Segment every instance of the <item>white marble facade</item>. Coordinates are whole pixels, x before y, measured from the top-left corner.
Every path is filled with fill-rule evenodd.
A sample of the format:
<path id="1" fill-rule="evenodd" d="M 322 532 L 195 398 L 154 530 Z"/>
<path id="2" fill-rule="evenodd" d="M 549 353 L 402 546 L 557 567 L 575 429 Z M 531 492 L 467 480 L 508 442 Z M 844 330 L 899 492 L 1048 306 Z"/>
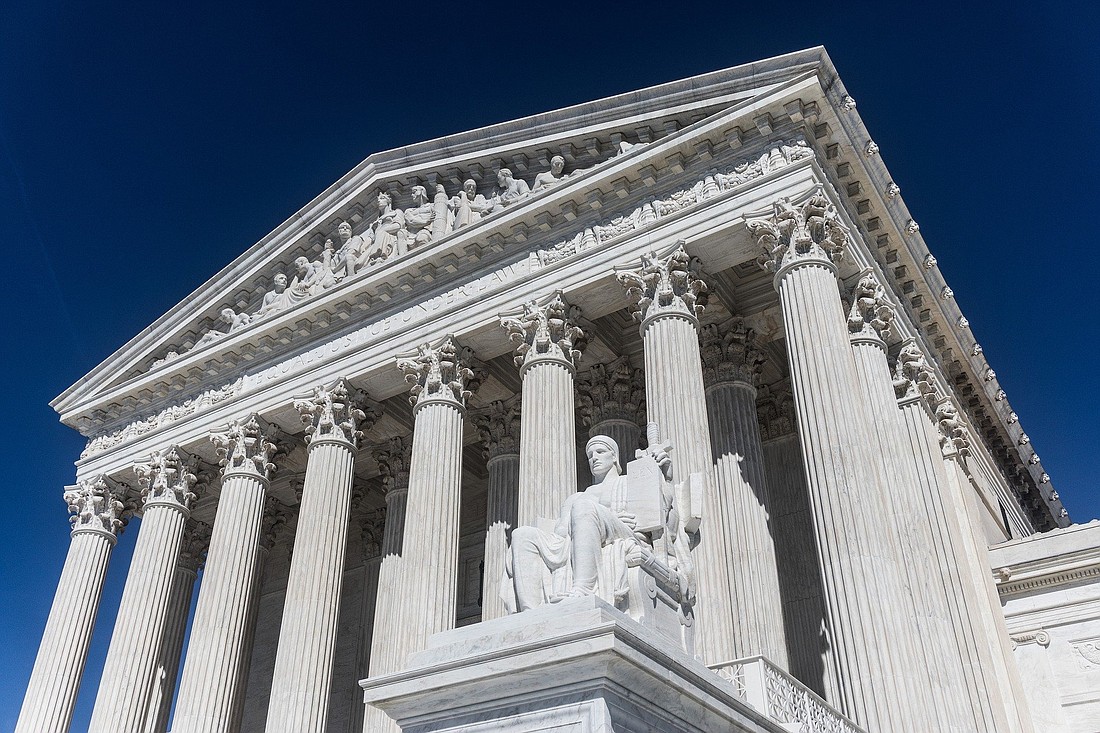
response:
<path id="1" fill-rule="evenodd" d="M 884 162 L 823 48 L 809 50 L 371 156 L 51 403 L 63 421 L 89 438 L 65 498 L 74 514 L 71 546 L 20 717 L 19 733 L 67 732 L 112 547 L 127 523 L 140 534 L 93 714 L 93 732 L 394 731 L 396 710 L 416 729 L 489 729 L 469 706 L 504 706 L 490 678 L 515 672 L 537 686 L 537 654 L 514 667 L 492 663 L 492 647 L 528 637 L 562 675 L 574 668 L 551 632 L 571 618 L 640 670 L 604 683 L 647 685 L 651 703 L 587 702 L 585 730 L 636 730 L 655 702 L 695 694 L 735 730 L 1038 731 L 994 585 L 988 547 L 1069 526 L 1069 519 Z M 408 679 L 446 688 L 449 708 L 418 719 L 420 689 Z M 488 676 L 476 694 L 452 694 L 448 663 Z M 650 504 L 614 503 L 626 486 L 648 486 Z M 515 614 L 515 558 L 523 564 L 522 612 Z M 666 704 L 670 731 L 694 715 Z M 662 641 L 631 642 L 648 623 Z M 680 682 L 657 682 L 663 664 Z M 590 502 L 576 497 L 599 476 Z"/>

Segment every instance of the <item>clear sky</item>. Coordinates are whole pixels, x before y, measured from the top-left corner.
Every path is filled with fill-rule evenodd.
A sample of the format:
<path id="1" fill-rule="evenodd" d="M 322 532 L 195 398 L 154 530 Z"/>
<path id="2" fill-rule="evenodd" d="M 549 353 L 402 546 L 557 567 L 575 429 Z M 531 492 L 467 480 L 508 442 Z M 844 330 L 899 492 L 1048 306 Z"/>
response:
<path id="1" fill-rule="evenodd" d="M 84 439 L 60 424 L 46 403 L 370 153 L 820 44 L 826 46 L 938 262 L 1072 517 L 1083 522 L 1100 516 L 1100 460 L 1096 224 L 1100 58 L 1098 3 L 1005 3 L 970 9 L 971 3 L 833 3 L 636 2 L 602 9 L 595 3 L 422 4 L 406 3 L 101 3 L 10 0 L 0 6 L 0 241 L 11 266 L 1 294 L 5 327 L 0 373 L 7 408 L 0 430 L 0 489 L 7 517 L 0 555 L 0 731 L 12 730 L 69 540 L 62 487 L 71 482 Z M 136 531 L 125 533 L 114 556 L 73 730 L 86 727 Z"/>

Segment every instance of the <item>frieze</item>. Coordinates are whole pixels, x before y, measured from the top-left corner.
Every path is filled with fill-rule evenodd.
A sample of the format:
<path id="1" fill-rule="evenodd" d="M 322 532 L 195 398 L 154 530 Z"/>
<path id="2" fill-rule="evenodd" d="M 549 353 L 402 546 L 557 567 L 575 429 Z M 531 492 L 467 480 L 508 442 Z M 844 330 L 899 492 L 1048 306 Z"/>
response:
<path id="1" fill-rule="evenodd" d="M 531 253 L 531 269 L 538 269 L 633 232 L 659 220 L 692 208 L 724 192 L 803 159 L 813 157 L 814 153 L 804 139 L 776 142 L 768 151 L 755 158 L 738 163 L 724 170 L 713 169 L 691 186 L 665 197 L 652 199 L 633 209 L 630 213 L 617 216 L 603 223 L 587 227 L 570 238 Z"/>

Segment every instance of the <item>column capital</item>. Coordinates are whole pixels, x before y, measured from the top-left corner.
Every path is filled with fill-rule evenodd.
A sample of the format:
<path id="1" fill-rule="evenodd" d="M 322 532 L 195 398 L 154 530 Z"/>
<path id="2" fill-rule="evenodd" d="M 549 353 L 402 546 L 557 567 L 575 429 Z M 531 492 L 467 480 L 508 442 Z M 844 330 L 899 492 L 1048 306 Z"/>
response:
<path id="1" fill-rule="evenodd" d="M 664 316 L 685 318 L 695 323 L 705 307 L 707 285 L 701 278 L 701 264 L 698 258 L 688 255 L 682 240 L 669 254 L 660 257 L 653 251 L 642 254 L 641 265 L 638 269 L 617 272 L 617 280 L 637 302 L 633 306 L 634 316 L 641 324 L 643 331 L 651 320 Z"/>
<path id="2" fill-rule="evenodd" d="M 367 394 L 350 385 L 346 379 L 340 378 L 330 385 L 317 385 L 310 396 L 295 399 L 293 404 L 306 427 L 306 441 L 311 445 L 326 441 L 345 443 L 357 448 L 365 430 L 370 428 L 382 413 L 380 407 L 368 398 Z"/>
<path id="3" fill-rule="evenodd" d="M 885 289 L 878 280 L 871 269 L 866 268 L 850 291 L 850 307 L 848 317 L 849 336 L 853 342 L 862 340 L 875 342 L 885 348 L 885 341 L 891 333 L 891 323 L 895 316 L 895 310 L 888 300 Z"/>
<path id="4" fill-rule="evenodd" d="M 518 395 L 506 400 L 496 400 L 484 409 L 479 410 L 471 417 L 485 446 L 485 455 L 490 460 L 503 455 L 518 455 L 520 451 L 520 438 L 521 418 L 520 401 Z"/>
<path id="5" fill-rule="evenodd" d="M 945 397 L 935 406 L 935 418 L 940 435 L 941 447 L 945 455 L 949 457 L 964 456 L 969 454 L 971 442 L 968 431 L 951 399 Z"/>
<path id="6" fill-rule="evenodd" d="M 181 546 L 178 562 L 179 567 L 195 574 L 200 567 L 204 564 L 213 528 L 207 524 L 199 522 L 193 519 L 189 519 L 186 525 Z"/>
<path id="7" fill-rule="evenodd" d="M 804 202 L 797 204 L 787 197 L 781 197 L 774 202 L 770 216 L 745 219 L 746 225 L 763 250 L 756 261 L 762 268 L 775 274 L 775 283 L 779 283 L 787 272 L 800 265 L 818 264 L 835 271 L 835 262 L 841 259 L 847 247 L 850 233 L 848 227 L 841 221 L 838 210 L 823 193 L 823 187 L 817 186 Z"/>
<path id="8" fill-rule="evenodd" d="M 269 481 L 276 467 L 270 461 L 278 450 L 275 442 L 278 432 L 278 428 L 267 423 L 255 413 L 244 419 L 231 421 L 224 432 L 210 434 L 210 440 L 215 445 L 224 477 L 233 474 L 245 474 Z"/>
<path id="9" fill-rule="evenodd" d="M 366 560 L 382 556 L 382 548 L 387 510 L 384 506 L 368 511 L 362 515 L 360 521 L 360 530 L 361 534 L 363 559 Z"/>
<path id="10" fill-rule="evenodd" d="M 762 385 L 758 390 L 757 407 L 758 423 L 762 440 L 767 440 L 795 433 L 794 406 L 790 389 L 785 386 Z"/>
<path id="11" fill-rule="evenodd" d="M 411 436 L 393 436 L 385 443 L 372 447 L 372 455 L 380 470 L 383 488 L 386 494 L 396 491 L 407 490 L 409 485 L 409 472 L 411 463 L 412 443 Z"/>
<path id="12" fill-rule="evenodd" d="M 509 333 L 509 338 L 516 343 L 514 360 L 521 373 L 538 361 L 552 361 L 563 364 L 571 369 L 575 369 L 586 345 L 583 331 L 575 324 L 580 315 L 580 309 L 568 303 L 562 292 L 557 291 L 542 302 L 533 299 L 523 304 L 521 313 L 516 316 L 500 316 L 500 323 Z"/>
<path id="13" fill-rule="evenodd" d="M 73 486 L 66 487 L 63 497 L 71 514 L 72 535 L 83 532 L 89 532 L 107 535 L 113 542 L 125 527 L 132 513 L 121 501 L 125 488 L 104 474 L 90 479 L 86 479 Z"/>
<path id="14" fill-rule="evenodd" d="M 911 340 L 903 345 L 898 355 L 894 371 L 893 382 L 896 398 L 903 403 L 923 398 L 932 405 L 939 396 L 934 376 L 934 371 L 920 347 L 915 341 Z"/>
<path id="15" fill-rule="evenodd" d="M 278 534 L 289 522 L 291 511 L 290 507 L 271 496 L 265 496 L 264 507 L 259 542 L 259 546 L 269 551 L 274 547 Z"/>
<path id="16" fill-rule="evenodd" d="M 416 356 L 397 358 L 397 366 L 404 374 L 406 382 L 410 384 L 410 402 L 414 407 L 414 411 L 423 404 L 430 401 L 445 402 L 462 409 L 466 407 L 466 401 L 478 384 L 470 364 L 472 353 L 469 348 L 460 346 L 452 335 L 446 335 L 434 348 L 429 342 L 418 346 Z"/>
<path id="17" fill-rule="evenodd" d="M 136 464 L 134 470 L 138 477 L 140 492 L 145 508 L 153 506 L 170 506 L 188 514 L 196 495 L 193 491 L 197 483 L 198 459 L 177 446 L 173 445 L 166 449 L 153 451 L 148 463 Z"/>
<path id="18" fill-rule="evenodd" d="M 755 387 L 762 367 L 766 361 L 766 357 L 756 344 L 756 332 L 744 324 L 744 318 L 734 317 L 726 328 L 721 328 L 716 324 L 708 324 L 701 329 L 700 340 L 700 351 L 703 367 L 704 382 L 708 388 L 718 384 L 738 382 Z"/>
<path id="19" fill-rule="evenodd" d="M 642 427 L 645 410 L 645 382 L 643 370 L 634 368 L 627 357 L 622 357 L 607 364 L 596 364 L 589 370 L 579 375 L 577 383 L 578 407 L 584 424 L 590 428 L 608 420 L 625 420 Z"/>

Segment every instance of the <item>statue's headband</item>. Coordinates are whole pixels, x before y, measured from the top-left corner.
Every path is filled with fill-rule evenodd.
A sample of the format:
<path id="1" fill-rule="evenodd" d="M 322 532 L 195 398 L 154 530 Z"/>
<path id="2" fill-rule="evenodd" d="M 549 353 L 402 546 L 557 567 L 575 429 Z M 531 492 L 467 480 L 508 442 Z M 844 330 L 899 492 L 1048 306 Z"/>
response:
<path id="1" fill-rule="evenodd" d="M 596 444 L 600 444 L 606 446 L 617 458 L 619 454 L 619 448 L 615 440 L 608 436 L 604 435 L 594 435 L 586 444 L 585 449 L 586 455 L 589 448 Z"/>

